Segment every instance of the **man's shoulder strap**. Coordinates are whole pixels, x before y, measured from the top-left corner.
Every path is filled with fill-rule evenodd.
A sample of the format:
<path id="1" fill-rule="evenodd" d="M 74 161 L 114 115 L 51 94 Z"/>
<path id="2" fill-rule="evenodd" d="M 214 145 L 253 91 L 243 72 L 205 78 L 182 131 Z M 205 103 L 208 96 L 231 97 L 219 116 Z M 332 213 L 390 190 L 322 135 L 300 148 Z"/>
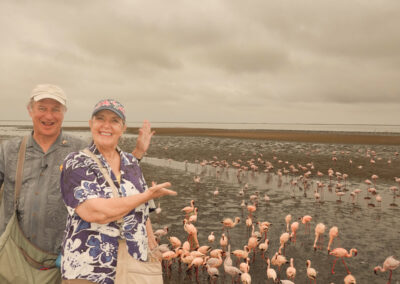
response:
<path id="1" fill-rule="evenodd" d="M 24 136 L 22 140 L 18 154 L 18 158 L 17 165 L 15 180 L 15 189 L 14 206 L 16 210 L 17 208 L 22 182 L 23 169 L 25 158 L 26 147 L 27 141 L 29 136 Z"/>

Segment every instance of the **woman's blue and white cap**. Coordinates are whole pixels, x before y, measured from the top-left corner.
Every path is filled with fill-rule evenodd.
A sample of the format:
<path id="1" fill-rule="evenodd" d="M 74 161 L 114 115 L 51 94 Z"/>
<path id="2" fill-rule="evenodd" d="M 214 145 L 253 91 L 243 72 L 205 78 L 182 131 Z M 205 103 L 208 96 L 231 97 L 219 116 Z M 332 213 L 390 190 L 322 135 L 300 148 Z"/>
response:
<path id="1" fill-rule="evenodd" d="M 93 116 L 97 113 L 102 110 L 108 110 L 113 112 L 116 114 L 125 122 L 126 119 L 125 114 L 125 109 L 123 105 L 119 102 L 114 99 L 104 99 L 100 101 L 95 105 L 92 115 Z"/>

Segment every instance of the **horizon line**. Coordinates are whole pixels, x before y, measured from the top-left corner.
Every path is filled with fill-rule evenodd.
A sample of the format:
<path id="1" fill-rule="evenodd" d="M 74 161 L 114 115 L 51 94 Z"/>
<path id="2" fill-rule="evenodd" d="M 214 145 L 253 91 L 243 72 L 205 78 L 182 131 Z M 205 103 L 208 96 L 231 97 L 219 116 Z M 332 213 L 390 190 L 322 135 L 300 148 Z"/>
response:
<path id="1" fill-rule="evenodd" d="M 150 123 L 171 124 L 173 123 L 178 124 L 224 124 L 228 125 L 241 124 L 247 124 L 278 125 L 359 125 L 382 126 L 400 126 L 400 124 L 394 124 L 372 123 L 374 124 L 366 123 L 312 123 L 290 122 L 219 122 L 211 121 L 207 122 L 195 121 L 186 122 L 170 121 L 153 121 Z M 1 120 L 0 118 L 0 122 L 31 122 L 31 120 Z M 87 120 L 64 120 L 64 123 L 72 122 L 79 123 L 81 122 L 86 124 Z M 127 121 L 127 123 L 142 123 L 142 121 Z"/>

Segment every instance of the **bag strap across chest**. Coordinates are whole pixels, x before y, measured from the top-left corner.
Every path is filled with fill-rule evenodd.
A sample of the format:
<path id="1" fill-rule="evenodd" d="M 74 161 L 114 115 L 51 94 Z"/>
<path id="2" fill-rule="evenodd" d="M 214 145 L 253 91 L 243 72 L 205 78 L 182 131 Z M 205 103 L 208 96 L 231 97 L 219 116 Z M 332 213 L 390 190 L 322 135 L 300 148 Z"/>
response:
<path id="1" fill-rule="evenodd" d="M 23 169 L 25 158 L 27 139 L 28 141 L 28 136 L 24 136 L 22 140 L 18 154 L 17 168 L 16 172 L 15 181 L 15 189 L 14 202 L 14 206 L 15 210 L 17 209 L 18 205 L 19 197 L 21 189 L 22 183 Z"/>
<path id="2" fill-rule="evenodd" d="M 84 153 L 94 160 L 99 167 L 99 168 L 105 179 L 110 186 L 113 192 L 113 197 L 120 197 L 118 190 L 115 185 L 109 174 L 107 170 L 103 165 L 96 155 L 93 153 L 87 148 L 86 147 L 83 151 L 83 153 Z M 122 223 L 123 221 L 122 217 L 121 219 L 118 220 L 117 223 Z"/>

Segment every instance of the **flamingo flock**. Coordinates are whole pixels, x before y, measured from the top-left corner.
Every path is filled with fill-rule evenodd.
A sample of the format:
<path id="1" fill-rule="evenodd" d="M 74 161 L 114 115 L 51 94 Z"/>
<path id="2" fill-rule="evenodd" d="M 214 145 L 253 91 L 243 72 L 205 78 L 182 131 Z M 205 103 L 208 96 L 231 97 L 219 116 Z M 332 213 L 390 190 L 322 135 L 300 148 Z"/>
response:
<path id="1" fill-rule="evenodd" d="M 258 283 L 262 278 L 271 283 L 305 283 L 306 279 L 309 283 L 317 283 L 322 265 L 332 266 L 330 273 L 335 276 L 340 274 L 344 283 L 356 283 L 357 271 L 350 271 L 352 264 L 357 261 L 357 254 L 363 254 L 362 248 L 340 247 L 344 241 L 341 237 L 348 228 L 331 224 L 327 226 L 324 220 L 314 214 L 300 214 L 296 212 L 285 212 L 285 207 L 280 208 L 282 215 L 281 219 L 268 220 L 268 215 L 260 215 L 260 208 L 265 208 L 275 203 L 276 195 L 263 193 L 264 197 L 260 197 L 260 190 L 255 190 L 248 182 L 248 176 L 255 176 L 265 173 L 265 184 L 270 184 L 275 180 L 282 189 L 288 183 L 292 192 L 287 198 L 298 198 L 298 192 L 302 192 L 306 198 L 309 191 L 314 192 L 316 205 L 331 201 L 326 197 L 331 193 L 336 195 L 338 203 L 358 204 L 364 200 L 371 206 L 374 198 L 379 196 L 378 192 L 388 191 L 393 193 L 393 201 L 390 206 L 396 207 L 398 186 L 394 185 L 389 188 L 380 187 L 381 175 L 371 174 L 365 179 L 364 186 L 357 184 L 357 188 L 354 187 L 351 174 L 342 173 L 335 167 L 341 160 L 341 153 L 334 153 L 331 166 L 324 175 L 323 170 L 317 170 L 315 162 L 292 164 L 275 156 L 269 162 L 260 154 L 258 158 L 242 159 L 230 162 L 219 159 L 215 156 L 209 161 L 204 160 L 195 164 L 200 166 L 196 171 L 193 187 L 199 190 L 193 192 L 187 206 L 182 205 L 182 221 L 185 238 L 177 230 L 165 229 L 156 236 L 164 250 L 162 256 L 166 275 L 166 279 L 170 279 L 174 265 L 185 270 L 187 279 L 195 279 L 200 282 L 199 276 L 206 275 L 211 283 L 228 280 L 243 283 Z M 213 231 L 205 232 L 200 226 L 210 219 L 204 216 L 210 214 L 203 211 L 202 201 L 196 196 L 207 179 L 205 172 L 213 170 L 217 179 L 222 179 L 223 175 L 235 172 L 239 187 L 237 209 L 242 215 L 231 214 L 227 216 L 221 211 L 219 225 L 215 224 Z M 223 208 L 225 189 L 215 184 L 210 192 L 210 201 Z M 385 262 L 382 267 L 371 268 L 370 272 L 381 273 L 389 271 L 388 283 L 392 282 L 392 271 L 396 269 L 396 258 L 392 257 L 391 265 Z M 377 153 L 367 151 L 371 158 L 364 167 L 375 167 L 380 161 Z M 293 252 L 300 249 L 309 252 L 306 263 L 299 260 Z M 262 266 L 266 272 L 262 275 L 253 275 L 252 266 Z M 315 260 L 317 255 L 322 255 L 323 250 L 326 259 L 324 263 Z M 246 228 L 240 245 L 235 239 Z M 315 232 L 314 243 L 309 242 L 312 227 Z M 327 233 L 330 241 L 324 245 L 324 237 Z M 169 240 L 168 249 L 162 244 L 164 240 Z M 348 166 L 356 169 L 352 159 Z M 343 263 L 342 267 L 336 265 L 337 259 Z M 400 184 L 400 178 L 394 178 L 395 183 Z M 357 240 L 353 239 L 353 245 L 357 247 Z M 167 214 L 165 208 L 160 215 Z M 271 227 L 275 231 L 270 235 Z M 374 202 L 381 202 L 378 197 Z M 393 157 L 390 164 L 397 158 Z M 359 196 L 367 198 L 361 200 Z"/>

